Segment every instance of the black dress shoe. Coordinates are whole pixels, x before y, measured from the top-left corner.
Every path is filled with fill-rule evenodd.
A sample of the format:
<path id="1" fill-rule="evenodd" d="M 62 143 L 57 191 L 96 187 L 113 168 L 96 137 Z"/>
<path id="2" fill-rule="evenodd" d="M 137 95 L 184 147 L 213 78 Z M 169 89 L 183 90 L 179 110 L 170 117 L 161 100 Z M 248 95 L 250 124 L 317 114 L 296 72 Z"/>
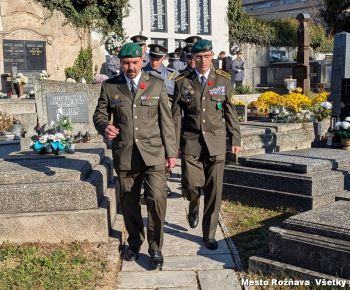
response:
<path id="1" fill-rule="evenodd" d="M 167 196 L 171 196 L 172 194 L 172 192 L 169 186 L 167 186 Z"/>
<path id="2" fill-rule="evenodd" d="M 150 250 L 149 252 L 150 256 L 150 263 L 152 267 L 157 269 L 158 268 L 162 268 L 163 266 L 164 260 L 161 251 L 154 250 Z"/>
<path id="3" fill-rule="evenodd" d="M 188 221 L 191 228 L 196 228 L 198 224 L 199 220 L 199 199 L 197 199 L 195 200 L 190 202 L 189 207 Z"/>
<path id="4" fill-rule="evenodd" d="M 139 255 L 139 248 L 135 247 L 129 247 L 126 252 L 125 255 L 125 260 L 128 261 L 136 261 L 138 259 Z"/>
<path id="5" fill-rule="evenodd" d="M 203 242 L 204 241 L 207 248 L 211 250 L 216 250 L 218 248 L 218 244 L 216 240 L 214 238 L 210 239 L 207 239 L 203 238 Z"/>
<path id="6" fill-rule="evenodd" d="M 199 220 L 199 216 L 198 212 L 194 212 L 196 213 L 190 213 L 188 216 L 188 221 L 191 228 L 196 228 L 198 224 Z"/>

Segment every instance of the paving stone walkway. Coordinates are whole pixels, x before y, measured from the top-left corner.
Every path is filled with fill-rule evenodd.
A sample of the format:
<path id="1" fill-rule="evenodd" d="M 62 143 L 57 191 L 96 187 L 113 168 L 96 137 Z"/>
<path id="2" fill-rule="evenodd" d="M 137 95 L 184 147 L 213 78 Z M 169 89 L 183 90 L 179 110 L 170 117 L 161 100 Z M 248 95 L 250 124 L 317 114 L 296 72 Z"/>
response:
<path id="1" fill-rule="evenodd" d="M 222 230 L 219 226 L 215 237 L 219 242 L 219 247 L 216 251 L 207 250 L 202 239 L 201 226 L 201 215 L 199 226 L 195 229 L 191 229 L 188 224 L 186 217 L 188 209 L 188 202 L 180 195 L 180 180 L 177 174 L 181 172 L 179 164 L 173 172 L 169 185 L 173 192 L 172 196 L 168 198 L 168 202 L 165 229 L 164 242 L 162 252 L 164 256 L 164 265 L 162 270 L 153 270 L 149 265 L 149 256 L 147 252 L 148 248 L 147 242 L 143 243 L 140 254 L 139 259 L 135 262 L 122 261 L 122 267 L 118 277 L 118 289 L 169 289 L 195 290 L 199 289 L 203 290 L 228 289 L 232 290 L 241 289 L 240 282 L 237 274 L 233 269 L 237 268 L 233 260 L 232 255 L 223 234 Z M 146 217 L 146 206 L 142 205 L 143 216 Z M 203 205 L 203 196 L 201 202 Z"/>

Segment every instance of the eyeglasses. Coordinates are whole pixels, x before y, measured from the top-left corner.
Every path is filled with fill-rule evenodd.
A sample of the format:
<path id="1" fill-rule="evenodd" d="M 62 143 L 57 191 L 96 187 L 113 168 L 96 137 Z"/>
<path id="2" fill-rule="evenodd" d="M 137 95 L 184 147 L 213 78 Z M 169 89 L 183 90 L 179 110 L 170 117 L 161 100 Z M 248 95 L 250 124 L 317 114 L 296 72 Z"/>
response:
<path id="1" fill-rule="evenodd" d="M 212 54 L 204 54 L 202 55 L 196 54 L 195 57 L 197 60 L 205 59 L 206 60 L 210 59 L 211 56 L 212 58 Z"/>

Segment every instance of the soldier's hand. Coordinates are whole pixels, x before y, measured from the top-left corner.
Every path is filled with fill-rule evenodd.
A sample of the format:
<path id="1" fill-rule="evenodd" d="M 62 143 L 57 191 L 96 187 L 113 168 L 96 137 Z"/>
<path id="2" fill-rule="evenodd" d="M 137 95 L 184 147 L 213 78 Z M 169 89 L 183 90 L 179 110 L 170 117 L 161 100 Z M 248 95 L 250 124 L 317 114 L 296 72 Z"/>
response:
<path id="1" fill-rule="evenodd" d="M 176 163 L 176 158 L 168 158 L 166 161 L 166 168 L 170 169 L 174 167 L 175 167 Z"/>
<path id="2" fill-rule="evenodd" d="M 234 154 L 238 154 L 241 150 L 241 147 L 239 146 L 232 146 L 231 148 L 231 152 Z"/>
<path id="3" fill-rule="evenodd" d="M 108 125 L 105 130 L 105 138 L 110 141 L 116 137 L 119 133 L 119 129 L 112 125 Z"/>

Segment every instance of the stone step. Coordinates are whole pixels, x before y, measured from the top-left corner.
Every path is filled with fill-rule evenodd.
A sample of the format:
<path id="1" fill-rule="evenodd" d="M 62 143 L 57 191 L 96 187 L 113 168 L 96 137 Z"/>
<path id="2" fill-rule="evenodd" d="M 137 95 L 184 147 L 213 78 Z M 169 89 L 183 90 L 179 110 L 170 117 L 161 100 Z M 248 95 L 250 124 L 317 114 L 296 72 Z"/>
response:
<path id="1" fill-rule="evenodd" d="M 224 179 L 224 183 L 240 186 L 245 186 L 258 189 L 271 190 L 308 196 L 312 196 L 324 194 L 327 194 L 344 190 L 344 176 L 342 172 L 332 171 L 310 172 L 312 173 L 307 174 L 288 172 L 258 168 L 248 167 L 240 165 L 225 165 Z"/>
<path id="2" fill-rule="evenodd" d="M 197 284 L 196 273 L 193 271 L 146 271 L 144 272 L 120 272 L 118 276 L 119 283 L 117 289 L 154 289 L 182 287 L 194 287 L 194 289 L 198 289 Z"/>
<path id="3" fill-rule="evenodd" d="M 287 207 L 291 207 L 302 211 L 309 210 L 313 208 L 321 207 L 334 202 L 336 193 L 323 194 L 310 196 L 299 194 L 284 192 L 280 191 L 260 189 L 255 187 L 251 187 L 224 183 L 223 190 L 225 196 L 230 198 L 230 200 L 234 200 L 239 202 L 253 206 L 257 206 L 269 208 Z"/>
<path id="4" fill-rule="evenodd" d="M 76 241 L 102 242 L 104 243 L 108 242 L 109 232 L 107 214 L 107 200 L 103 207 L 83 210 L 69 211 L 43 212 L 15 214 L 4 215 L 0 214 L 0 242 L 23 243 L 41 242 L 46 243 L 59 243 L 62 241 L 68 243 Z"/>
<path id="5" fill-rule="evenodd" d="M 227 254 L 203 255 L 202 253 L 201 255 L 189 256 L 165 256 L 164 259 L 163 271 L 187 271 L 189 270 L 194 271 L 203 270 L 226 269 L 233 269 L 235 266 L 231 255 Z M 123 272 L 140 272 L 152 270 L 149 262 L 150 256 L 145 254 L 141 254 L 136 262 L 131 262 L 123 261 Z"/>
<path id="6" fill-rule="evenodd" d="M 81 180 L 65 182 L 43 183 L 11 184 L 0 186 L 0 197 L 1 201 L 0 208 L 0 214 L 8 214 L 58 211 L 77 210 L 97 208 L 102 198 L 107 187 L 108 178 L 107 169 L 102 165 L 97 165 L 90 173 L 85 180 Z"/>
<path id="7" fill-rule="evenodd" d="M 275 227 L 270 227 L 270 257 L 274 260 L 315 271 L 342 278 L 346 278 L 350 277 L 350 268 L 349 264 L 350 258 L 350 242 L 342 240 L 301 232 Z"/>

